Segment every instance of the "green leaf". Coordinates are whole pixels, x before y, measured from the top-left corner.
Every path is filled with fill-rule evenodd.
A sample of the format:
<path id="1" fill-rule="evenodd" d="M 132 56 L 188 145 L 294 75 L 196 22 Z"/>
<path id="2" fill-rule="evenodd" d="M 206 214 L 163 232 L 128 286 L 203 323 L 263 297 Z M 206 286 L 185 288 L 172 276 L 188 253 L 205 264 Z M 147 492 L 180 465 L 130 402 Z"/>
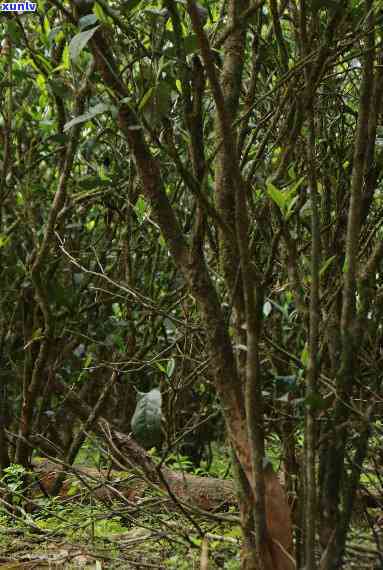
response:
<path id="1" fill-rule="evenodd" d="M 66 44 L 63 51 L 62 58 L 62 65 L 64 70 L 66 70 L 70 68 L 70 61 L 69 46 L 70 45 Z"/>
<path id="2" fill-rule="evenodd" d="M 148 206 L 145 200 L 142 196 L 140 196 L 137 201 L 134 207 L 134 210 L 137 216 L 139 223 L 141 224 L 145 221 L 148 210 Z"/>
<path id="3" fill-rule="evenodd" d="M 38 59 L 41 63 L 47 72 L 50 73 L 52 70 L 53 69 L 51 64 L 49 60 L 48 60 L 40 54 L 35 54 L 36 59 Z"/>
<path id="4" fill-rule="evenodd" d="M 97 30 L 99 26 L 94 27 L 94 28 L 81 32 L 72 38 L 70 42 L 69 47 L 70 57 L 72 61 L 76 61 L 84 48 Z"/>
<path id="5" fill-rule="evenodd" d="M 4 247 L 10 242 L 10 237 L 5 234 L 0 234 L 0 249 Z"/>
<path id="6" fill-rule="evenodd" d="M 271 182 L 267 182 L 267 192 L 270 197 L 274 202 L 280 209 L 282 211 L 284 210 L 286 203 L 286 198 L 285 194 L 274 186 Z"/>
<path id="7" fill-rule="evenodd" d="M 159 443 L 161 436 L 161 413 L 162 397 L 159 389 L 156 388 L 147 393 L 138 393 L 137 398 L 138 399 L 137 406 L 131 421 L 131 426 L 134 437 L 138 442 L 146 448 L 150 448 Z"/>
<path id="8" fill-rule="evenodd" d="M 159 361 L 155 362 L 156 367 L 163 373 L 166 374 L 166 370 L 164 366 L 159 362 L 157 362 Z"/>
<path id="9" fill-rule="evenodd" d="M 295 195 L 297 191 L 305 179 L 305 177 L 303 176 L 294 183 L 295 184 L 290 185 L 288 190 L 287 191 L 287 195 L 289 200 L 291 201 Z"/>
<path id="10" fill-rule="evenodd" d="M 150 87 L 146 92 L 140 101 L 138 109 L 141 110 L 145 107 L 152 97 L 155 91 L 155 89 L 154 87 Z"/>
<path id="11" fill-rule="evenodd" d="M 98 18 L 96 14 L 88 14 L 80 18 L 79 22 L 79 26 L 80 30 L 84 30 L 90 26 L 93 26 L 98 20 Z"/>
<path id="12" fill-rule="evenodd" d="M 166 373 L 169 378 L 172 376 L 175 369 L 175 360 L 174 358 L 170 358 L 167 363 L 167 366 Z"/>
<path id="13" fill-rule="evenodd" d="M 319 272 L 319 275 L 321 278 L 331 264 L 336 258 L 336 255 L 334 255 L 329 258 L 329 260 L 328 258 L 322 266 Z"/>
<path id="14" fill-rule="evenodd" d="M 102 103 L 97 103 L 94 107 L 90 108 L 87 112 L 71 120 L 64 125 L 64 132 L 76 125 L 90 120 L 96 116 L 111 110 L 111 105 Z"/>
<path id="15" fill-rule="evenodd" d="M 309 358 L 308 348 L 307 343 L 306 343 L 303 350 L 301 354 L 301 361 L 304 367 L 307 367 Z"/>
<path id="16" fill-rule="evenodd" d="M 295 196 L 291 201 L 288 206 L 287 209 L 286 215 L 286 219 L 287 219 L 293 214 L 294 210 L 295 203 L 297 202 L 298 198 L 298 196 Z"/>
<path id="17" fill-rule="evenodd" d="M 43 26 L 46 36 L 48 37 L 51 31 L 51 29 L 49 21 L 47 17 L 48 16 L 45 16 L 43 22 Z"/>
<path id="18" fill-rule="evenodd" d="M 88 354 L 87 352 L 86 358 L 84 364 L 84 368 L 87 368 L 92 364 L 93 356 L 90 352 Z"/>
<path id="19" fill-rule="evenodd" d="M 72 483 L 71 483 L 68 489 L 67 494 L 68 497 L 71 497 L 77 494 L 80 490 L 80 486 L 78 482 L 77 481 Z"/>
<path id="20" fill-rule="evenodd" d="M 32 339 L 35 340 L 42 338 L 42 327 L 35 329 L 32 334 Z"/>
<path id="21" fill-rule="evenodd" d="M 119 318 L 122 317 L 122 312 L 121 307 L 119 303 L 113 303 L 112 305 L 112 309 L 115 316 Z"/>
<path id="22" fill-rule="evenodd" d="M 97 17 L 99 21 L 104 23 L 108 23 L 108 19 L 102 7 L 99 3 L 95 3 L 93 10 L 94 13 Z"/>
<path id="23" fill-rule="evenodd" d="M 275 202 L 282 212 L 285 218 L 288 218 L 291 214 L 297 198 L 296 194 L 305 177 L 301 177 L 301 178 L 291 185 L 282 191 L 275 187 L 274 184 L 269 181 L 267 183 L 267 192 L 271 199 Z"/>

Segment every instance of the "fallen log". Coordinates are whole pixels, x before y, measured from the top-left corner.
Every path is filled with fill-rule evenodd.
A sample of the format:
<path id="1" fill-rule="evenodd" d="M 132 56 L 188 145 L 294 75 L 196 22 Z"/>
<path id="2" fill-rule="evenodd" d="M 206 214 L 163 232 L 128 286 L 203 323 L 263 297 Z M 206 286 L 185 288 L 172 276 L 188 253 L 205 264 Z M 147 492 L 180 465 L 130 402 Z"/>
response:
<path id="1" fill-rule="evenodd" d="M 99 419 L 95 428 L 96 433 L 103 438 L 109 448 L 114 470 L 99 470 L 95 468 L 69 466 L 59 461 L 41 460 L 34 465 L 42 491 L 49 495 L 51 491 L 57 476 L 64 471 L 65 477 L 59 496 L 67 495 L 68 490 L 75 480 L 79 481 L 79 486 L 84 487 L 81 483 L 81 478 L 89 478 L 97 487 L 93 493 L 99 498 L 112 498 L 113 492 L 113 481 L 119 480 L 118 491 L 126 498 L 130 500 L 138 500 L 147 488 L 151 486 L 163 491 L 176 502 L 181 501 L 207 511 L 213 511 L 219 509 L 226 510 L 230 506 L 236 505 L 237 501 L 233 481 L 210 477 L 202 477 L 183 472 L 173 470 L 165 466 L 158 467 L 143 448 L 130 436 L 113 429 L 105 419 Z M 133 474 L 133 477 L 125 478 L 125 473 Z"/>
<path id="2" fill-rule="evenodd" d="M 168 468 L 161 468 L 162 476 L 156 482 L 134 475 L 130 471 L 112 470 L 92 468 L 84 466 L 63 466 L 50 460 L 40 460 L 34 462 L 34 468 L 37 478 L 37 482 L 34 489 L 40 488 L 41 492 L 49 496 L 56 478 L 58 474 L 65 470 L 66 475 L 59 495 L 64 498 L 72 495 L 74 500 L 73 491 L 77 489 L 83 500 L 85 492 L 103 501 L 112 501 L 123 497 L 132 505 L 137 504 L 149 487 L 162 493 L 169 499 L 168 504 L 173 502 L 175 506 L 184 504 L 206 511 L 226 511 L 229 506 L 235 506 L 237 501 L 232 481 L 209 477 L 201 477 L 172 470 Z"/>

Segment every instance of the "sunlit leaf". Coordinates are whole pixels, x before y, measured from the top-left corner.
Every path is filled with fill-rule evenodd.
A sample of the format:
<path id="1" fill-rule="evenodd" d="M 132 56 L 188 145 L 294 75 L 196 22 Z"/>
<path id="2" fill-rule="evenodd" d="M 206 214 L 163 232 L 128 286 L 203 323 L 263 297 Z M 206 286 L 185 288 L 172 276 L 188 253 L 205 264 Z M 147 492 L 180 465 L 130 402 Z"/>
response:
<path id="1" fill-rule="evenodd" d="M 43 25 L 44 31 L 47 37 L 48 37 L 51 31 L 51 29 L 49 21 L 47 17 L 48 16 L 44 16 Z"/>
<path id="2" fill-rule="evenodd" d="M 100 4 L 96 2 L 94 5 L 93 10 L 94 13 L 97 17 L 100 22 L 106 23 L 108 22 L 108 18 Z"/>
<path id="3" fill-rule="evenodd" d="M 95 225 L 95 220 L 90 220 L 89 222 L 85 223 L 85 227 L 88 231 L 92 231 L 94 229 Z"/>
<path id="4" fill-rule="evenodd" d="M 63 69 L 69 69 L 70 67 L 70 61 L 69 46 L 70 45 L 66 44 L 63 51 L 62 57 L 62 61 Z"/>
<path id="5" fill-rule="evenodd" d="M 282 210 L 284 209 L 286 202 L 286 197 L 283 192 L 275 187 L 271 182 L 267 182 L 267 192 L 270 197 L 278 207 Z"/>
<path id="6" fill-rule="evenodd" d="M 302 349 L 301 357 L 301 361 L 304 367 L 307 367 L 308 365 L 309 355 L 307 343 L 306 343 L 303 350 Z"/>
<path id="7" fill-rule="evenodd" d="M 0 234 L 0 248 L 2 248 L 6 246 L 9 242 L 10 240 L 9 236 L 8 236 L 4 234 Z"/>
<path id="8" fill-rule="evenodd" d="M 272 182 L 268 181 L 267 184 L 267 192 L 270 197 L 276 204 L 280 209 L 286 219 L 293 213 L 293 208 L 298 198 L 296 194 L 305 177 L 301 177 L 301 178 L 283 190 L 279 190 Z"/>

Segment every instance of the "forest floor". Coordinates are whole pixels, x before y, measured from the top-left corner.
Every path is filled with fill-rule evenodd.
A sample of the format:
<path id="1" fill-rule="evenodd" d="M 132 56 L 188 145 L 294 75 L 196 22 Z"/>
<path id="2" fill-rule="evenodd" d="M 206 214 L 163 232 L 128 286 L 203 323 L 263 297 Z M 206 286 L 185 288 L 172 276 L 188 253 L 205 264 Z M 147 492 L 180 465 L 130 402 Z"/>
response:
<path id="1" fill-rule="evenodd" d="M 135 473 L 77 465 L 68 474 L 59 496 L 52 497 L 49 493 L 50 485 L 57 475 L 57 464 L 36 459 L 34 472 L 26 477 L 22 467 L 16 465 L 9 469 L 2 482 L 8 492 L 0 497 L 0 570 L 43 569 L 118 569 L 135 570 L 139 569 L 212 570 L 223 568 L 227 570 L 240 570 L 241 531 L 229 469 L 220 452 L 221 464 L 213 464 L 212 477 L 202 470 L 194 471 L 192 478 L 198 488 L 210 491 L 203 496 L 214 502 L 205 507 L 198 506 L 194 499 L 187 501 L 187 497 L 169 497 L 165 490 L 149 484 Z M 383 535 L 381 526 L 374 523 L 382 518 L 378 508 L 367 510 L 362 506 L 354 518 L 348 541 L 344 569 L 383 570 Z M 186 461 L 171 466 L 176 474 L 191 468 Z M 83 455 L 81 460 L 91 460 L 95 457 Z M 184 471 L 185 480 L 190 476 Z"/>
<path id="2" fill-rule="evenodd" d="M 135 570 L 139 569 L 212 570 L 223 568 L 227 570 L 240 570 L 239 554 L 241 534 L 239 524 L 234 522 L 238 514 L 230 506 L 230 512 L 207 516 L 199 516 L 190 512 L 183 513 L 169 500 L 147 491 L 135 504 L 117 501 L 106 504 L 80 497 L 73 492 L 67 497 L 37 499 L 41 510 L 31 513 L 15 508 L 12 515 L 0 513 L 0 570 L 37 569 L 70 569 L 80 568 L 89 570 L 114 569 Z M 344 569 L 381 570 L 383 566 L 373 534 L 366 523 L 358 521 L 350 536 Z M 208 566 L 202 566 L 207 554 Z"/>

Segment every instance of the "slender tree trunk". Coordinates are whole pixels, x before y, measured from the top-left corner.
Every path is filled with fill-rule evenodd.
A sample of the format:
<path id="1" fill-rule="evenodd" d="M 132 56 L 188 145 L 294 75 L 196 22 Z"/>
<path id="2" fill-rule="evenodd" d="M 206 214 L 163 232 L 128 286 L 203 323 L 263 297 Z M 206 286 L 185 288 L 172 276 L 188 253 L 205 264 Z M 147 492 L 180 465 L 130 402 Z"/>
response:
<path id="1" fill-rule="evenodd" d="M 325 459 L 323 486 L 323 522 L 325 526 L 321 534 L 328 537 L 328 543 L 321 565 L 321 570 L 334 570 L 339 567 L 344 550 L 347 532 L 343 529 L 349 524 L 343 510 L 340 506 L 341 496 L 347 485 L 347 475 L 345 457 L 350 411 L 348 405 L 349 396 L 356 373 L 356 357 L 361 341 L 361 329 L 356 306 L 358 261 L 361 217 L 362 191 L 366 169 L 366 155 L 369 144 L 369 126 L 374 78 L 373 70 L 375 54 L 373 0 L 364 0 L 365 9 L 366 51 L 364 57 L 362 85 L 359 106 L 357 129 L 354 148 L 351 194 L 348 217 L 346 244 L 346 256 L 341 318 L 341 345 L 340 368 L 336 379 L 337 395 L 327 453 Z"/>

